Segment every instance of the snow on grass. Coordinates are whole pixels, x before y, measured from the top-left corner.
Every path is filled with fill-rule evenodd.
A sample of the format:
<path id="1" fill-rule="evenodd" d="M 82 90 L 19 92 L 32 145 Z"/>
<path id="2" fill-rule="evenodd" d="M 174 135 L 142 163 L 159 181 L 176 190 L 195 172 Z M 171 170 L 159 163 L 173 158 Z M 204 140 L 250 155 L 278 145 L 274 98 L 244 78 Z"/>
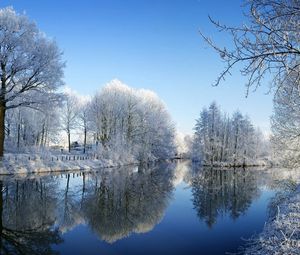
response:
<path id="1" fill-rule="evenodd" d="M 284 195 L 280 195 L 277 197 L 280 201 L 277 207 L 277 212 L 275 216 L 270 221 L 266 223 L 264 228 L 262 232 L 258 237 L 253 239 L 249 242 L 249 246 L 246 248 L 245 253 L 246 255 L 250 255 L 254 254 L 259 255 L 266 255 L 273 254 L 271 255 L 288 254 L 300 254 L 300 184 L 295 191 L 288 192 Z"/>
<path id="2" fill-rule="evenodd" d="M 81 170 L 89 170 L 102 168 L 107 167 L 113 167 L 120 166 L 138 163 L 130 158 L 128 159 L 114 157 L 111 159 L 104 159 L 97 156 L 92 155 L 86 156 L 88 155 L 52 155 L 30 154 L 6 154 L 2 162 L 0 162 L 0 174 L 25 174 L 32 173 L 53 172 L 58 171 Z"/>

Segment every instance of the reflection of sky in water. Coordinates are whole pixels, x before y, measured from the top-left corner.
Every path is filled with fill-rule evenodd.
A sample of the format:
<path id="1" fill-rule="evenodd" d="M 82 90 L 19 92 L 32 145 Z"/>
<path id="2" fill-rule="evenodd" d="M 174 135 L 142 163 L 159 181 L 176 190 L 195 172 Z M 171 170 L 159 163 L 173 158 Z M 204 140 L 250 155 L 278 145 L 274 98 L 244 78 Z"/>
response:
<path id="1" fill-rule="evenodd" d="M 274 175 L 278 181 L 281 175 L 264 171 L 224 170 L 203 170 L 193 167 L 187 162 L 176 164 L 162 164 L 143 168 L 129 167 L 117 169 L 108 169 L 94 173 L 72 173 L 52 176 L 45 177 L 40 180 L 18 181 L 18 192 L 14 180 L 4 181 L 4 187 L 7 183 L 8 192 L 3 194 L 4 201 L 9 200 L 11 204 L 3 204 L 3 225 L 7 224 L 12 228 L 30 228 L 32 224 L 41 224 L 47 228 L 53 229 L 58 226 L 63 242 L 57 245 L 53 244 L 53 240 L 47 240 L 40 245 L 48 245 L 62 254 L 221 254 L 228 252 L 236 252 L 238 247 L 243 244 L 242 238 L 247 238 L 261 231 L 268 215 L 268 205 L 270 200 L 275 194 Z M 13 218 L 22 214 L 25 209 L 27 213 L 20 220 Z M 27 209 L 17 206 L 23 201 Z M 34 219 L 30 218 L 30 211 L 34 211 Z M 23 245 L 27 245 L 25 237 Z"/>
<path id="2" fill-rule="evenodd" d="M 163 221 L 158 224 L 152 231 L 142 235 L 133 235 L 127 238 L 118 241 L 112 245 L 99 241 L 85 226 L 79 226 L 69 233 L 64 235 L 65 242 L 59 250 L 64 254 L 73 254 L 80 251 L 85 254 L 96 254 L 99 249 L 105 254 L 124 254 L 124 251 L 128 251 L 128 254 L 156 254 L 170 252 L 173 254 L 183 254 L 188 252 L 188 254 L 197 254 L 201 251 L 205 254 L 215 254 L 219 252 L 223 255 L 223 251 L 233 251 L 242 243 L 241 236 L 246 238 L 257 232 L 261 231 L 263 225 L 266 218 L 266 207 L 268 200 L 275 194 L 271 191 L 267 191 L 261 195 L 258 199 L 254 200 L 246 214 L 233 221 L 229 215 L 222 216 L 215 225 L 211 229 L 202 221 L 197 217 L 191 201 L 191 191 L 185 183 L 178 185 L 174 194 L 174 198 L 166 212 Z M 88 243 L 88 247 L 81 247 L 83 243 Z"/>

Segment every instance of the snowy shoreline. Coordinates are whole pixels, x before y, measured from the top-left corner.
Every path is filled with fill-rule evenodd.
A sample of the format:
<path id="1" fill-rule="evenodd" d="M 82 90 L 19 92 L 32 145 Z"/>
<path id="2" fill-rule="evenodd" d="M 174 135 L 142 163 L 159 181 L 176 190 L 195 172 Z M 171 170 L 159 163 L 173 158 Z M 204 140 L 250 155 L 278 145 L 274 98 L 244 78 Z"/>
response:
<path id="1" fill-rule="evenodd" d="M 233 164 L 216 164 L 212 165 L 206 164 L 201 165 L 206 168 L 212 167 L 213 168 L 217 168 L 215 167 L 228 169 L 231 168 L 229 169 L 236 168 L 244 168 L 261 167 L 271 167 L 273 166 L 269 164 L 265 164 L 264 163 L 260 164 L 235 164 L 237 165 Z"/>
<path id="2" fill-rule="evenodd" d="M 77 154 L 73 155 L 69 154 L 42 154 L 44 153 L 36 154 L 21 154 L 7 153 L 4 157 L 2 162 L 0 162 L 0 176 L 11 175 L 19 175 L 33 174 L 57 172 L 80 171 L 92 171 L 106 168 L 110 168 L 123 167 L 132 165 L 133 166 L 141 164 L 152 164 L 153 162 L 164 161 L 172 161 L 172 158 L 168 159 L 150 159 L 146 162 L 141 162 L 130 157 L 126 158 L 114 155 L 109 159 L 102 158 L 95 154 Z"/>
<path id="3" fill-rule="evenodd" d="M 214 162 L 213 165 L 203 163 L 202 166 L 205 167 L 210 167 L 215 168 L 215 167 L 228 169 L 229 168 L 243 168 L 258 167 L 271 168 L 277 166 L 276 164 L 275 164 L 271 161 L 267 159 L 260 159 L 250 162 L 238 162 L 234 163 L 230 162 Z M 197 160 L 192 162 L 196 162 L 197 164 Z"/>
<path id="4" fill-rule="evenodd" d="M 257 255 L 286 254 L 300 254 L 300 185 L 298 184 L 296 189 L 288 192 L 280 197 L 280 201 L 277 205 L 277 212 L 275 217 L 271 218 L 269 222 L 266 223 L 262 232 L 257 237 L 250 240 L 249 245 L 246 249 L 245 252 L 246 255 L 259 254 Z"/>
<path id="5" fill-rule="evenodd" d="M 88 171 L 103 168 L 111 168 L 139 164 L 139 162 L 130 158 L 125 159 L 123 158 L 115 157 L 111 159 L 104 159 L 94 155 L 73 155 L 65 154 L 53 155 L 49 154 L 46 156 L 42 154 L 18 154 L 10 153 L 6 154 L 2 162 L 0 162 L 0 175 L 26 174 L 35 173 L 54 172 L 77 171 Z M 213 166 L 205 164 L 201 164 L 204 168 L 208 167 L 225 169 L 234 168 L 248 168 L 255 167 L 272 168 L 273 165 L 269 162 L 260 160 L 253 163 L 244 165 L 240 164 L 233 164 L 224 162 L 220 163 L 215 163 Z M 151 161 L 145 163 L 151 163 Z"/>
<path id="6" fill-rule="evenodd" d="M 130 165 L 135 165 L 139 163 L 133 160 L 129 160 L 125 161 L 115 159 L 113 160 L 101 159 L 93 157 L 84 156 L 80 156 L 60 155 L 60 158 L 65 160 L 58 159 L 59 157 L 56 156 L 45 159 L 39 155 L 31 155 L 30 157 L 27 155 L 9 155 L 4 158 L 2 162 L 0 162 L 0 175 L 28 174 L 36 173 L 55 172 L 80 171 L 86 171 L 98 169 L 103 168 L 110 168 L 123 166 Z"/>

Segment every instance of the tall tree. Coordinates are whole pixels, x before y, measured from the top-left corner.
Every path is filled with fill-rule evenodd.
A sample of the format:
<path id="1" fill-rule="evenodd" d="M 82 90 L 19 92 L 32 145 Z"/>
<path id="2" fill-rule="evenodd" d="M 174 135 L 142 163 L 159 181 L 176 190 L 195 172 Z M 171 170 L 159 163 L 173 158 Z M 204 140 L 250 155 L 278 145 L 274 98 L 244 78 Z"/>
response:
<path id="1" fill-rule="evenodd" d="M 49 102 L 58 100 L 54 92 L 62 83 L 63 70 L 64 64 L 61 59 L 62 54 L 55 42 L 46 38 L 44 34 L 38 29 L 35 23 L 29 20 L 26 16 L 17 14 L 12 8 L 5 8 L 0 10 L 0 78 L 1 82 L 0 97 L 0 156 L 2 159 L 4 151 L 5 125 L 6 110 L 23 106 L 33 107 L 44 102 Z"/>
<path id="2" fill-rule="evenodd" d="M 290 75 L 286 80 L 283 86 L 279 89 L 274 98 L 274 108 L 273 115 L 271 119 L 272 129 L 272 135 L 271 139 L 273 146 L 274 144 L 276 158 L 285 165 L 294 166 L 299 166 L 299 154 L 300 148 L 299 144 L 300 140 L 300 100 L 299 89 L 294 80 L 297 79 L 298 73 L 294 73 L 294 75 Z"/>
<path id="3" fill-rule="evenodd" d="M 61 109 L 61 121 L 62 129 L 66 132 L 67 136 L 68 146 L 68 150 L 70 153 L 71 149 L 71 131 L 78 127 L 78 98 L 73 94 L 71 90 L 67 89 L 66 93 L 65 94 L 65 98 L 63 106 Z"/>
<path id="4" fill-rule="evenodd" d="M 83 153 L 87 152 L 86 151 L 87 140 L 87 136 L 90 125 L 90 106 L 89 101 L 84 100 L 86 101 L 81 101 L 79 106 L 78 113 L 79 124 L 83 131 L 84 138 L 83 139 Z"/>

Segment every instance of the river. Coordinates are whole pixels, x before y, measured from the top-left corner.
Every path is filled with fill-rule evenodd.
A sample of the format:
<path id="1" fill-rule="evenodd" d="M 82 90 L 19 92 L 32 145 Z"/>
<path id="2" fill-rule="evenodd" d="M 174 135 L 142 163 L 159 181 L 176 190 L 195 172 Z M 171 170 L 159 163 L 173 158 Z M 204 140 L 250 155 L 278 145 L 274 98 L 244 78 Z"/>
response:
<path id="1" fill-rule="evenodd" d="M 252 169 L 205 169 L 186 161 L 180 162 L 152 164 L 147 166 L 130 166 L 86 172 L 69 172 L 38 175 L 0 176 L 0 236 L 0 254 L 83 254 L 87 255 L 98 254 L 198 254 L 224 254 L 228 252 L 238 252 L 246 244 L 245 240 L 262 231 L 265 222 L 274 211 L 274 196 L 280 189 L 278 182 L 289 179 L 295 173 L 279 169 L 268 170 Z"/>

